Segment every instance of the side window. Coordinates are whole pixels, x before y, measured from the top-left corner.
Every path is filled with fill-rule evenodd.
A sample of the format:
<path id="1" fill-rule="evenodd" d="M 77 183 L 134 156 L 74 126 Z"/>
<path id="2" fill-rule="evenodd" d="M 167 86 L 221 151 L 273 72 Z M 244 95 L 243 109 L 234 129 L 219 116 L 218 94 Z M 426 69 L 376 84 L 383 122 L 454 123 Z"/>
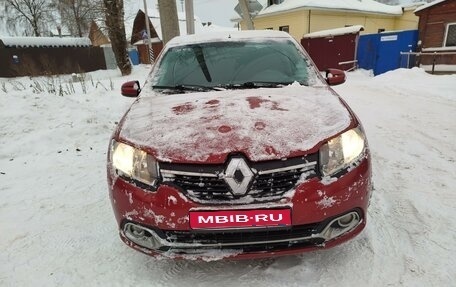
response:
<path id="1" fill-rule="evenodd" d="M 275 4 L 277 5 L 282 3 L 284 1 L 282 0 L 268 0 L 268 6 L 274 5 Z"/>
<path id="2" fill-rule="evenodd" d="M 451 23 L 447 25 L 447 28 L 444 41 L 445 41 L 444 44 L 445 47 L 451 47 L 456 46 L 456 23 Z"/>
<path id="3" fill-rule="evenodd" d="M 281 26 L 280 25 L 279 30 L 282 31 L 289 33 L 289 26 L 288 25 L 286 26 Z"/>

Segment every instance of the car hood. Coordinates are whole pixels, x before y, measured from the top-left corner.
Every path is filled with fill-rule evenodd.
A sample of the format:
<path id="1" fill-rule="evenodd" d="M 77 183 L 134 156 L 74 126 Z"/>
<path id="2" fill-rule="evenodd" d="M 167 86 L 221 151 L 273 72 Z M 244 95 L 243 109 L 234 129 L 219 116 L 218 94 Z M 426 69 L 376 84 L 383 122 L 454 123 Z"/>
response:
<path id="1" fill-rule="evenodd" d="M 350 113 L 338 97 L 328 87 L 306 87 L 298 85 L 292 85 L 281 88 L 269 88 L 217 91 L 167 95 L 152 93 L 148 95 L 143 93 L 131 107 L 123 120 L 118 137 L 150 152 L 160 161 L 187 163 L 224 163 L 229 154 L 240 153 L 252 161 L 272 160 L 304 155 L 323 141 L 348 128 L 352 120 Z"/>

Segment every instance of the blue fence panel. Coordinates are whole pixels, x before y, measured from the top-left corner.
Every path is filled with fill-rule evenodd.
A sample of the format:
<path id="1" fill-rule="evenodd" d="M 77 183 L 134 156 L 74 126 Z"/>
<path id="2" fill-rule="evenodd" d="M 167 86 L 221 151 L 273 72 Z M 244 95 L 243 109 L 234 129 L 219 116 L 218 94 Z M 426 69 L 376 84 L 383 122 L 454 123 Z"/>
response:
<path id="1" fill-rule="evenodd" d="M 130 49 L 128 52 L 130 59 L 133 65 L 138 65 L 140 63 L 139 56 L 139 52 L 135 49 Z"/>
<path id="2" fill-rule="evenodd" d="M 373 70 L 375 66 L 377 50 L 378 48 L 378 34 L 371 34 L 369 35 L 364 35 L 360 36 L 358 44 L 357 53 L 357 59 L 359 68 L 369 70 Z"/>
<path id="3" fill-rule="evenodd" d="M 381 74 L 401 67 L 401 57 L 400 52 L 416 51 L 418 36 L 418 30 L 410 30 L 406 31 L 385 33 L 365 35 L 360 36 L 357 54 L 357 58 L 359 67 L 365 69 L 373 69 L 375 75 Z"/>

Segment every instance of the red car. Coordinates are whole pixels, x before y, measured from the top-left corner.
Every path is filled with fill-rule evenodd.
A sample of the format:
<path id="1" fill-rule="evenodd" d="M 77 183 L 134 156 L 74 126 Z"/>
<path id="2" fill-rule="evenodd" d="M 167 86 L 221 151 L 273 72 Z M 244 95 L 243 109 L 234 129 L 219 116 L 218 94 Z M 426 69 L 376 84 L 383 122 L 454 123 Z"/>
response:
<path id="1" fill-rule="evenodd" d="M 110 196 L 122 240 L 131 247 L 147 254 L 178 258 L 254 258 L 293 254 L 335 246 L 352 238 L 361 232 L 366 223 L 367 209 L 371 194 L 371 171 L 369 150 L 361 123 L 347 105 L 328 85 L 342 84 L 345 80 L 344 72 L 330 69 L 324 79 L 301 46 L 286 33 L 275 31 L 247 31 L 176 37 L 168 43 L 159 57 L 142 89 L 136 80 L 122 85 L 122 95 L 138 97 L 124 116 L 113 135 L 109 148 L 108 173 Z"/>

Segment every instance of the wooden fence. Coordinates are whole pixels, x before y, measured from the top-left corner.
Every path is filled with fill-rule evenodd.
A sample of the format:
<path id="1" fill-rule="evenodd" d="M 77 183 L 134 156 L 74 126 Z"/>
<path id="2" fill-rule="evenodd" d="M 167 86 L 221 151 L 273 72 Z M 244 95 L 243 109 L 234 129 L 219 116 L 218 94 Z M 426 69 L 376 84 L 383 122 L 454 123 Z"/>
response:
<path id="1" fill-rule="evenodd" d="M 106 69 L 106 65 L 104 57 L 103 49 L 99 47 L 29 47 L 21 48 L 0 46 L 0 77 L 38 76 L 45 75 L 68 74 L 94 71 L 101 69 Z"/>

